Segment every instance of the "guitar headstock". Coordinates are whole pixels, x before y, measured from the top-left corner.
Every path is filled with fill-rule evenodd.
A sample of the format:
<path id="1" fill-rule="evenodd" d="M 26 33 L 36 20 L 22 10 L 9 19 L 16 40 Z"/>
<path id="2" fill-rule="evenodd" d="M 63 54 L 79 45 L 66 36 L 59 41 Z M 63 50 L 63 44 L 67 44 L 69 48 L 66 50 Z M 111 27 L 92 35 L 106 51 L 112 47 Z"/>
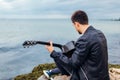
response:
<path id="1" fill-rule="evenodd" d="M 37 42 L 35 41 L 25 41 L 23 44 L 24 48 L 27 48 L 25 47 L 29 48 L 29 47 L 37 44 Z"/>

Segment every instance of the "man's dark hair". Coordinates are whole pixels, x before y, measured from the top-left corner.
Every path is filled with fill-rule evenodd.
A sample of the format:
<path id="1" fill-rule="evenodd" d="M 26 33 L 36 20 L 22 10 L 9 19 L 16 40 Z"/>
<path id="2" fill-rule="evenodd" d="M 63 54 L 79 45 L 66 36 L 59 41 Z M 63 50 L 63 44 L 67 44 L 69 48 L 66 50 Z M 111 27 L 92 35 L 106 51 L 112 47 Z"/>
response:
<path id="1" fill-rule="evenodd" d="M 77 11 L 72 15 L 71 19 L 73 23 L 76 22 L 80 22 L 78 23 L 85 25 L 83 24 L 88 24 L 88 17 L 86 13 L 83 11 L 79 10 Z"/>

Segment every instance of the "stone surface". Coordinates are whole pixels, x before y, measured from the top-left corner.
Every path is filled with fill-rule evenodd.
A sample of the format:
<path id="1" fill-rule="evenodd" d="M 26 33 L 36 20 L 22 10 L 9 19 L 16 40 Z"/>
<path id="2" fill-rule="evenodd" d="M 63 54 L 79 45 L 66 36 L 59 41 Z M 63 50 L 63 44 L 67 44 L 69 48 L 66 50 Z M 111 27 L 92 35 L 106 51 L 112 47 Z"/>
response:
<path id="1" fill-rule="evenodd" d="M 50 79 L 46 79 L 48 78 L 44 75 L 40 76 L 37 80 L 48 80 Z"/>
<path id="2" fill-rule="evenodd" d="M 56 76 L 55 75 L 54 80 L 70 80 L 70 77 L 65 75 L 61 75 L 63 76 Z M 48 78 L 44 75 L 40 76 L 37 80 L 48 80 L 50 79 L 46 79 Z"/>
<path id="3" fill-rule="evenodd" d="M 120 80 L 120 69 L 114 68 L 110 68 L 109 70 L 110 80 Z M 54 80 L 70 80 L 70 76 L 62 75 L 58 75 L 60 76 L 56 76 L 55 75 Z M 36 80 L 50 80 L 48 79 L 43 75 Z"/>
<path id="4" fill-rule="evenodd" d="M 120 80 L 120 69 L 114 68 L 110 68 L 109 70 L 110 80 Z"/>
<path id="5" fill-rule="evenodd" d="M 70 76 L 63 75 L 61 76 L 56 76 L 55 75 L 54 80 L 70 80 Z"/>

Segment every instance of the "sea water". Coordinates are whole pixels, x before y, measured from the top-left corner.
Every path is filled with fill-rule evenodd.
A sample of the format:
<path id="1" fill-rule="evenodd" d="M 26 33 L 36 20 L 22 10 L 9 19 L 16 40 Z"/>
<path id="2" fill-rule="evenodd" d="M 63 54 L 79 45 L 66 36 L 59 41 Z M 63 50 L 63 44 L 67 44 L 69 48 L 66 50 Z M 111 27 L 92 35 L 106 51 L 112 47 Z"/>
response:
<path id="1" fill-rule="evenodd" d="M 0 22 L 0 80 L 7 80 L 21 74 L 29 73 L 34 67 L 40 64 L 53 62 L 53 60 L 54 59 L 50 58 L 50 55 L 43 45 L 38 45 L 32 46 L 29 48 L 23 48 L 22 43 L 27 40 L 44 41 L 52 41 L 55 43 L 64 44 L 72 40 L 76 41 L 79 36 L 80 36 L 77 32 L 73 26 L 73 25 L 69 19 L 1 19 Z M 120 53 L 119 55 L 120 49 L 120 21 L 109 21 L 91 20 L 89 24 L 93 26 L 97 29 L 101 30 L 105 35 L 107 39 L 108 45 L 109 59 L 109 63 L 118 64 L 120 64 Z M 59 51 L 61 51 L 57 48 L 54 48 Z"/>

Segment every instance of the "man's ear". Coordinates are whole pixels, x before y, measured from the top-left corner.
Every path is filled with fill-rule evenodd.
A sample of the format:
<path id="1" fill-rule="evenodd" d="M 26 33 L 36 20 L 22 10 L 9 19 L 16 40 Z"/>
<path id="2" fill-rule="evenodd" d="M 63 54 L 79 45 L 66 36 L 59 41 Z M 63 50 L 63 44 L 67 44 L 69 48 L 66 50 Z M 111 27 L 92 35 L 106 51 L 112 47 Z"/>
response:
<path id="1" fill-rule="evenodd" d="M 80 25 L 79 22 L 75 22 L 76 27 L 79 28 Z"/>

